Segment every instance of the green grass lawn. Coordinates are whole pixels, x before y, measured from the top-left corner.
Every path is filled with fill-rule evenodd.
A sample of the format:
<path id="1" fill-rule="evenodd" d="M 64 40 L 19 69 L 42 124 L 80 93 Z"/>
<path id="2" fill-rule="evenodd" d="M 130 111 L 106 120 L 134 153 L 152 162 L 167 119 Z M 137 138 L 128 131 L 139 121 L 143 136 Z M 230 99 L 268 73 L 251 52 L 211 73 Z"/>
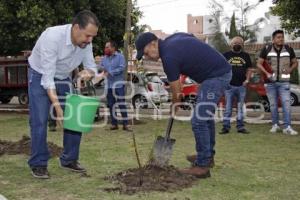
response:
<path id="1" fill-rule="evenodd" d="M 142 194 L 138 194 L 130 196 L 104 192 L 102 188 L 114 186 L 110 183 L 103 180 L 104 176 L 110 175 L 129 168 L 137 168 L 137 163 L 135 158 L 131 135 L 122 131 L 110 132 L 102 128 L 94 129 L 92 133 L 83 136 L 81 148 L 80 163 L 87 168 L 90 177 L 82 177 L 78 174 L 72 173 L 59 168 L 57 158 L 50 159 L 48 168 L 52 178 L 48 180 L 38 180 L 31 177 L 27 162 L 27 155 L 5 155 L 0 158 L 0 193 L 10 199 L 47 199 L 51 200 L 58 199 L 95 199 L 104 200 L 108 199 L 131 200 L 149 199 L 162 200 L 169 199 L 173 200 L 224 199 L 234 200 L 273 199 L 300 199 L 300 137 L 269 133 L 270 124 L 266 125 L 247 125 L 252 134 L 246 135 L 237 134 L 233 128 L 230 135 L 217 135 L 216 156 L 216 166 L 211 172 L 212 178 L 201 180 L 191 188 L 171 193 L 161 193 L 157 192 Z M 172 136 L 177 140 L 175 145 L 171 164 L 177 167 L 185 167 L 190 166 L 185 159 L 186 154 L 194 153 L 194 140 L 189 122 L 174 121 Z M 167 123 L 166 120 L 154 121 L 156 120 L 144 120 L 146 124 L 133 126 L 143 163 L 147 160 L 150 149 L 157 134 L 163 134 Z M 29 131 L 27 115 L 1 114 L 0 119 L 0 139 L 16 141 L 20 139 L 22 135 L 28 135 Z M 62 146 L 62 131 L 48 134 L 48 140 Z M 217 124 L 217 131 L 220 131 L 220 124 Z M 299 131 L 300 126 L 294 128 Z"/>

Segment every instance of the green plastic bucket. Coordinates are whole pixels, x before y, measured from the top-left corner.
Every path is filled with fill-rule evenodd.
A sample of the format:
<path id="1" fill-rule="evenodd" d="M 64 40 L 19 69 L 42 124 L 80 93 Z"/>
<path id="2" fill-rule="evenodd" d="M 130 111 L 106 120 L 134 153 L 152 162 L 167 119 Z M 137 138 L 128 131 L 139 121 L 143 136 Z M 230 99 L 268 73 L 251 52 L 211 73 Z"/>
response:
<path id="1" fill-rule="evenodd" d="M 93 126 L 95 116 L 100 103 L 98 99 L 97 98 L 80 95 L 74 94 L 68 94 L 66 97 L 64 115 L 64 120 L 63 124 L 65 129 L 67 129 L 80 132 L 87 133 L 91 131 Z"/>

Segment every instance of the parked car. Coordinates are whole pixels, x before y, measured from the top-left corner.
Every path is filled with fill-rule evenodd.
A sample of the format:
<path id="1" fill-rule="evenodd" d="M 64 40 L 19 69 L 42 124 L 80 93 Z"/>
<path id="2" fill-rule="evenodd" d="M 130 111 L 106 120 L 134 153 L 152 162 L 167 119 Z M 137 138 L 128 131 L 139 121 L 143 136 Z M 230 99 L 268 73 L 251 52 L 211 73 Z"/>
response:
<path id="1" fill-rule="evenodd" d="M 161 76 L 159 77 L 164 84 L 164 88 L 170 93 L 170 87 L 169 82 L 166 76 Z"/>
<path id="2" fill-rule="evenodd" d="M 249 83 L 247 84 L 246 91 L 247 89 L 245 102 L 256 102 L 261 104 L 266 112 L 270 112 L 270 105 L 269 101 L 267 97 L 266 90 L 264 86 L 264 82 L 262 77 L 260 73 L 254 71 L 251 78 Z M 181 76 L 180 81 L 183 85 L 183 102 L 185 102 L 195 106 L 196 102 L 196 95 L 198 90 L 199 84 L 185 76 Z M 300 87 L 299 85 L 291 84 L 291 97 L 290 102 L 292 106 L 298 105 L 300 102 Z M 223 95 L 219 103 L 219 106 L 224 107 L 225 105 L 225 98 Z M 190 106 L 185 105 L 187 106 L 183 106 L 183 109 L 190 109 Z M 281 106 L 281 103 L 279 98 L 279 106 Z"/>
<path id="3" fill-rule="evenodd" d="M 270 110 L 270 104 L 268 100 L 266 90 L 264 86 L 264 82 L 262 76 L 258 73 L 254 73 L 251 79 L 249 85 L 248 83 L 248 88 L 257 92 L 261 98 L 260 97 L 259 102 L 263 104 L 264 106 L 265 111 L 269 112 Z M 290 84 L 290 90 L 291 94 L 290 99 L 290 104 L 291 106 L 295 106 L 299 104 L 300 96 L 300 86 L 295 84 Z M 281 106 L 281 102 L 279 98 L 279 106 Z"/>
<path id="4" fill-rule="evenodd" d="M 300 104 L 300 86 L 295 84 L 291 84 L 291 88 L 290 89 L 291 93 L 291 97 L 290 102 L 292 106 L 295 106 Z"/>
<path id="5" fill-rule="evenodd" d="M 125 100 L 131 102 L 134 108 L 153 108 L 153 103 L 157 105 L 168 101 L 168 93 L 164 87 L 163 83 L 157 74 L 153 72 L 146 72 L 145 74 L 141 74 L 136 72 L 128 72 L 127 76 L 126 93 L 127 95 Z M 105 91 L 105 80 L 101 79 L 100 81 L 94 84 L 95 93 L 100 99 L 100 103 L 107 103 Z"/>
<path id="6" fill-rule="evenodd" d="M 197 95 L 198 90 L 199 86 L 199 84 L 190 78 L 184 75 L 181 75 L 180 78 L 180 82 L 182 85 L 182 102 L 187 103 L 182 106 L 182 109 L 187 110 L 191 110 L 189 109 L 193 108 L 191 107 L 196 105 Z"/>
<path id="7" fill-rule="evenodd" d="M 5 104 L 9 103 L 14 96 L 18 96 L 19 103 L 23 105 L 28 104 L 28 94 L 27 90 L 28 86 L 27 72 L 28 66 L 27 58 L 23 56 L 20 56 L 16 57 L 0 57 L 0 99 L 1 103 Z"/>

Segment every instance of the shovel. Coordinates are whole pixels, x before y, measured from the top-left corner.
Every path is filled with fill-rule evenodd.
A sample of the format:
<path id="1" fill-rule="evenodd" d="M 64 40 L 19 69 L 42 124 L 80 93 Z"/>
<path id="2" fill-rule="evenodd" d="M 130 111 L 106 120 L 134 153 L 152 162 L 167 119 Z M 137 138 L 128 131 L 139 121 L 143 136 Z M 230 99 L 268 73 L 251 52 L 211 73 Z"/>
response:
<path id="1" fill-rule="evenodd" d="M 159 136 L 157 137 L 153 147 L 153 156 L 150 162 L 151 164 L 156 166 L 163 167 L 167 165 L 172 155 L 173 147 L 174 144 L 176 140 L 170 138 L 170 134 L 173 123 L 173 117 L 170 117 L 169 119 L 168 126 L 166 131 L 166 135 L 165 137 Z"/>

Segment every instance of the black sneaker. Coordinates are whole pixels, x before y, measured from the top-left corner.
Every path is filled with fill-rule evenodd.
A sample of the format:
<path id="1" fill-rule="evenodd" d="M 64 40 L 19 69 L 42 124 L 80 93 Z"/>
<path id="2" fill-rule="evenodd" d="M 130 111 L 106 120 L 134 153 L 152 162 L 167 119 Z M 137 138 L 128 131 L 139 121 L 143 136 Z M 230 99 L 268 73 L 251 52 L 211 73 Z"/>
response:
<path id="1" fill-rule="evenodd" d="M 236 132 L 243 134 L 249 134 L 250 132 L 244 128 L 242 129 L 240 129 Z"/>
<path id="2" fill-rule="evenodd" d="M 80 166 L 79 162 L 77 161 L 75 161 L 71 163 L 66 165 L 62 165 L 60 161 L 60 165 L 62 169 L 63 168 L 74 172 L 81 173 L 87 172 L 86 171 L 86 169 Z"/>
<path id="3" fill-rule="evenodd" d="M 49 173 L 47 169 L 47 167 L 32 167 L 31 169 L 31 173 L 33 177 L 41 179 L 49 179 L 50 177 Z"/>
<path id="4" fill-rule="evenodd" d="M 223 128 L 222 129 L 219 133 L 220 134 L 228 134 L 229 133 L 229 129 Z"/>

